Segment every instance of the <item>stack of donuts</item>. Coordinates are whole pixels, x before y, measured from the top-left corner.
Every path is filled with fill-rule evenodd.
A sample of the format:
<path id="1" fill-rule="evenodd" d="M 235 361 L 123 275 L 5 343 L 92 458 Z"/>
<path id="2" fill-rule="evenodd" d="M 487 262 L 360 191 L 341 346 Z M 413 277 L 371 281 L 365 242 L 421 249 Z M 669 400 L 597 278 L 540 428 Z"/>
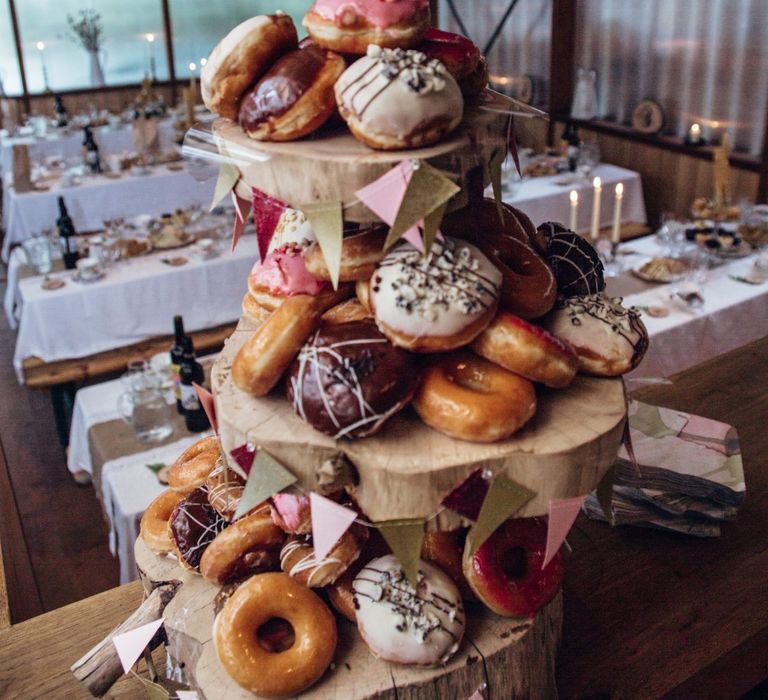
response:
<path id="1" fill-rule="evenodd" d="M 502 524 L 474 553 L 469 547 L 466 528 L 425 533 L 415 586 L 408 580 L 400 563 L 343 487 L 321 488 L 327 497 L 359 513 L 359 517 L 321 558 L 314 550 L 310 498 L 298 490 L 279 493 L 242 515 L 236 516 L 245 483 L 223 463 L 217 436 L 204 438 L 187 449 L 169 469 L 169 488 L 150 505 L 141 519 L 140 538 L 159 556 L 174 558 L 182 568 L 199 574 L 219 590 L 214 602 L 213 637 L 216 653 L 224 669 L 239 685 L 261 697 L 291 697 L 317 682 L 333 662 L 342 618 L 354 624 L 373 656 L 394 663 L 427 667 L 445 664 L 462 646 L 467 613 L 480 603 L 501 616 L 530 619 L 557 594 L 564 570 L 559 553 L 542 569 L 548 527 L 544 518 L 511 519 Z M 451 492 L 443 503 L 471 521 L 478 518 L 478 483 L 485 483 L 478 470 Z"/>
<path id="2" fill-rule="evenodd" d="M 578 373 L 614 378 L 636 367 L 645 353 L 649 339 L 638 313 L 605 296 L 602 264 L 589 242 L 558 224 L 548 223 L 536 228 L 520 210 L 488 199 L 445 217 L 441 229 L 445 234 L 424 254 L 404 240 L 384 251 L 385 230 L 376 226 L 349 228 L 343 239 L 339 283 L 335 291 L 319 245 L 300 211 L 287 209 L 278 224 L 271 252 L 253 268 L 243 306 L 245 315 L 258 326 L 233 359 L 232 378 L 237 388 L 258 397 L 282 386 L 297 415 L 316 429 L 335 438 L 364 438 L 382 429 L 387 419 L 410 404 L 428 426 L 454 438 L 477 442 L 506 440 L 535 416 L 537 385 L 564 390 Z"/>
<path id="3" fill-rule="evenodd" d="M 422 147 L 437 142 L 455 129 L 462 119 L 465 99 L 477 97 L 487 84 L 487 66 L 477 47 L 464 37 L 430 28 L 429 0 L 315 0 L 303 20 L 309 36 L 300 42 L 293 21 L 284 13 L 253 17 L 234 28 L 213 50 L 201 74 L 202 97 L 207 107 L 218 115 L 237 121 L 250 138 L 262 141 L 292 141 L 313 133 L 338 112 L 356 138 L 373 148 L 386 150 Z"/>

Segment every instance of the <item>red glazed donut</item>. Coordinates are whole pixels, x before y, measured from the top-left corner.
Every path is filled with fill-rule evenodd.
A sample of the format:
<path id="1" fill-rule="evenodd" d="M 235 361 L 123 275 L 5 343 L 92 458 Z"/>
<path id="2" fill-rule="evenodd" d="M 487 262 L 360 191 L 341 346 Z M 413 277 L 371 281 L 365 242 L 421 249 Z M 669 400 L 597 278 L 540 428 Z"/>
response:
<path id="1" fill-rule="evenodd" d="M 469 537 L 464 551 L 463 568 L 467 581 L 477 595 L 491 610 L 500 615 L 510 617 L 532 618 L 540 608 L 554 598 L 560 588 L 563 576 L 562 558 L 559 551 L 542 571 L 542 565 L 545 553 L 547 534 L 547 520 L 543 518 L 508 519 L 478 548 L 474 555 L 469 554 Z"/>
<path id="2" fill-rule="evenodd" d="M 578 369 L 578 357 L 573 348 L 541 327 L 530 323 L 508 312 L 500 312 L 485 331 L 473 342 L 472 349 L 480 355 L 493 362 L 532 381 L 541 383 L 554 388 L 562 388 L 570 384 L 574 378 Z"/>

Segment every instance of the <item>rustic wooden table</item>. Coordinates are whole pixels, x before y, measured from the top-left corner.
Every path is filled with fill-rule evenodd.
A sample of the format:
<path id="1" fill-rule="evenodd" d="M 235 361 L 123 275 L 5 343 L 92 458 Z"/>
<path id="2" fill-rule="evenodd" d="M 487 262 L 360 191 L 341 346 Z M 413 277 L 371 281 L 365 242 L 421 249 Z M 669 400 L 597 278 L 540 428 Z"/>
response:
<path id="1" fill-rule="evenodd" d="M 676 376 L 673 385 L 647 388 L 637 394 L 638 398 L 730 422 L 740 432 L 747 482 L 747 500 L 736 521 L 725 525 L 720 539 L 706 540 L 631 527 L 615 529 L 580 517 L 569 539 L 574 551 L 567 559 L 563 644 L 557 665 L 561 698 L 737 698 L 768 676 L 768 544 L 768 473 L 761 462 L 768 454 L 768 338 Z M 89 697 L 69 673 L 69 666 L 130 614 L 141 601 L 141 586 L 134 582 L 5 629 L 0 628 L 0 698 L 65 697 L 72 699 Z M 108 698 L 141 697 L 142 689 L 137 679 L 123 677 Z"/>

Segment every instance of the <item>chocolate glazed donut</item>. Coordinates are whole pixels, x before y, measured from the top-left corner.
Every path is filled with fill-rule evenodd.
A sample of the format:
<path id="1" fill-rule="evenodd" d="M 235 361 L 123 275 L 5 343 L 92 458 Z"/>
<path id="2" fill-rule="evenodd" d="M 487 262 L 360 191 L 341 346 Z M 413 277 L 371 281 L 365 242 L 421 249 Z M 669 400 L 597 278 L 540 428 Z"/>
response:
<path id="1" fill-rule="evenodd" d="M 226 528 L 229 523 L 209 504 L 207 487 L 201 487 L 194 490 L 176 506 L 170 517 L 168 526 L 171 537 L 176 546 L 176 554 L 183 566 L 189 569 L 199 570 L 200 561 L 205 550 L 219 532 Z"/>

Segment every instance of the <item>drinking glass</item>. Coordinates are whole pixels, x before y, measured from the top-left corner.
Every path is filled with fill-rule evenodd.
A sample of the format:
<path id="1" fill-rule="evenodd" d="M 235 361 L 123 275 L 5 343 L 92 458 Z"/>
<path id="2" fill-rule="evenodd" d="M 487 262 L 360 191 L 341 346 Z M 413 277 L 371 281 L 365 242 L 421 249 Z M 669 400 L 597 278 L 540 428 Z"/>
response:
<path id="1" fill-rule="evenodd" d="M 36 270 L 39 274 L 44 275 L 48 274 L 52 268 L 52 259 L 51 248 L 49 240 L 46 236 L 40 235 L 28 239 L 22 242 L 22 246 L 27 256 L 28 261 Z"/>
<path id="2" fill-rule="evenodd" d="M 600 150 L 597 143 L 591 143 L 582 142 L 579 147 L 579 152 L 577 160 L 577 171 L 580 176 L 586 180 L 589 180 L 594 167 L 597 166 L 600 160 Z"/>
<path id="3" fill-rule="evenodd" d="M 173 433 L 171 406 L 167 403 L 158 375 L 148 369 L 148 363 L 143 360 L 143 370 L 135 371 L 136 367 L 129 364 L 129 370 L 122 378 L 127 390 L 118 397 L 118 409 L 123 419 L 132 427 L 140 441 L 149 443 L 162 441 Z"/>

